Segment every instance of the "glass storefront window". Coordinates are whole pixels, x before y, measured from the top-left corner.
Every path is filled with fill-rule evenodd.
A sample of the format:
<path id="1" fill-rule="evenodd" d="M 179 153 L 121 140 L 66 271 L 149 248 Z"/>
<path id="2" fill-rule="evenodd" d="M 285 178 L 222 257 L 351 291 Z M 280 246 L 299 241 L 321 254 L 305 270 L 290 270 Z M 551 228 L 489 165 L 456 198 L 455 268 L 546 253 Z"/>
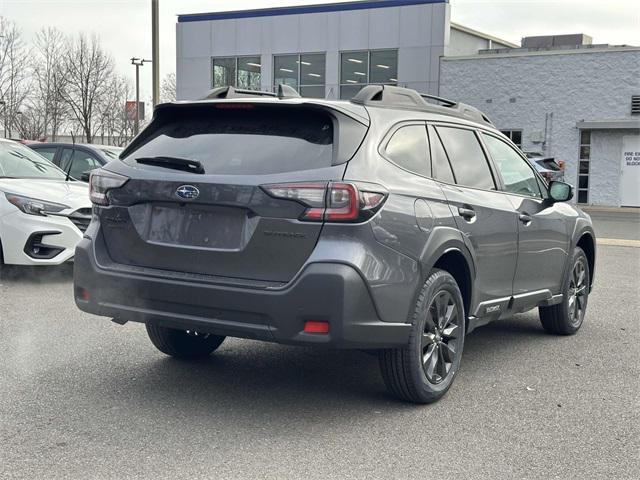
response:
<path id="1" fill-rule="evenodd" d="M 259 56 L 245 56 L 241 57 L 223 57 L 213 58 L 213 88 L 231 86 L 242 89 L 259 90 L 261 87 L 261 61 Z"/>
<path id="2" fill-rule="evenodd" d="M 274 90 L 280 84 L 285 84 L 294 88 L 304 97 L 324 98 L 326 79 L 325 75 L 326 67 L 326 55 L 323 53 L 315 53 L 311 54 L 289 55 L 274 56 Z"/>
<path id="3" fill-rule="evenodd" d="M 261 68 L 260 57 L 256 56 L 257 57 L 239 57 L 237 60 L 237 68 L 238 76 L 236 84 L 238 88 L 253 90 L 260 90 L 261 86 Z"/>
<path id="4" fill-rule="evenodd" d="M 213 58 L 213 88 L 228 86 L 235 86 L 236 70 L 236 58 Z"/>
<path id="5" fill-rule="evenodd" d="M 363 51 L 341 52 L 340 79 L 340 97 L 343 99 L 350 99 L 362 88 L 366 85 L 373 84 L 397 85 L 397 81 L 398 61 L 398 54 L 397 50 L 373 50 L 371 51 Z"/>

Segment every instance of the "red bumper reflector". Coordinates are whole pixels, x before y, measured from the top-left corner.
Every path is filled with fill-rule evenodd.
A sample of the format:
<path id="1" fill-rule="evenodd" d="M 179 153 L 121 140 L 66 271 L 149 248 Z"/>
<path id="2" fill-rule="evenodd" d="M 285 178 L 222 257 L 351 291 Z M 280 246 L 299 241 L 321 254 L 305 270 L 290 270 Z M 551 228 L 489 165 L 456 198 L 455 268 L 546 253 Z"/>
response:
<path id="1" fill-rule="evenodd" d="M 85 301 L 89 301 L 90 299 L 90 295 L 89 291 L 83 288 L 78 288 L 78 296 L 81 300 Z"/>
<path id="2" fill-rule="evenodd" d="M 325 334 L 329 333 L 329 323 L 324 321 L 306 321 L 304 325 L 304 333 L 314 333 Z"/>

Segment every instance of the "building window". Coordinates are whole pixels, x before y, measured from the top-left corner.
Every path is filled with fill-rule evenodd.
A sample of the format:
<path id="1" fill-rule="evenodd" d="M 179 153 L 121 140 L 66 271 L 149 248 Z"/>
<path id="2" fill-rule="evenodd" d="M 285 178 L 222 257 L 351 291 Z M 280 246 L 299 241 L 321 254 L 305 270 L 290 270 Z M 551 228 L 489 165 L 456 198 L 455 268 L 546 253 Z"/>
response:
<path id="1" fill-rule="evenodd" d="M 502 135 L 503 134 L 513 142 L 518 148 L 522 148 L 522 130 L 501 130 Z"/>
<path id="2" fill-rule="evenodd" d="M 259 56 L 245 56 L 241 57 L 220 57 L 212 59 L 213 71 L 213 88 L 231 86 L 243 89 L 256 90 L 260 90 L 261 86 L 261 61 Z"/>
<path id="3" fill-rule="evenodd" d="M 274 56 L 274 89 L 280 84 L 284 84 L 294 88 L 304 97 L 321 98 L 325 98 L 325 87 L 326 53 L 309 53 L 311 54 L 289 55 L 284 55 Z"/>
<path id="4" fill-rule="evenodd" d="M 580 134 L 579 161 L 578 174 L 578 203 L 584 204 L 588 204 L 589 200 L 589 181 L 590 159 L 591 137 L 591 131 L 587 130 L 581 130 Z"/>
<path id="5" fill-rule="evenodd" d="M 342 52 L 341 57 L 340 80 L 340 98 L 345 99 L 351 99 L 365 86 L 369 84 L 376 84 L 397 85 L 398 55 L 398 50 L 373 50 L 369 51 L 362 51 Z"/>

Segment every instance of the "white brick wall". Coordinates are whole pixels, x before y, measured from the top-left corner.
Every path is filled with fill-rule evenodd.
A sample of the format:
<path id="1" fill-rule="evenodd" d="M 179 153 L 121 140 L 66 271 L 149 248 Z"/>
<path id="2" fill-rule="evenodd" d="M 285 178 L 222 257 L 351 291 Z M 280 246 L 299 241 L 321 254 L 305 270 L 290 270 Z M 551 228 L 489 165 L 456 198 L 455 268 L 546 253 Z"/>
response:
<path id="1" fill-rule="evenodd" d="M 441 65 L 440 95 L 474 105 L 486 113 L 499 129 L 523 129 L 523 149 L 541 151 L 542 145 L 531 142 L 531 134 L 545 131 L 545 116 L 552 114 L 545 153 L 567 162 L 566 180 L 576 186 L 579 143 L 579 132 L 575 125 L 580 121 L 630 119 L 631 96 L 640 94 L 640 49 L 612 49 L 569 54 L 487 55 L 442 59 Z M 619 205 L 620 160 L 622 136 L 639 131 L 619 131 L 595 132 L 592 138 L 592 159 L 590 185 L 590 204 Z"/>

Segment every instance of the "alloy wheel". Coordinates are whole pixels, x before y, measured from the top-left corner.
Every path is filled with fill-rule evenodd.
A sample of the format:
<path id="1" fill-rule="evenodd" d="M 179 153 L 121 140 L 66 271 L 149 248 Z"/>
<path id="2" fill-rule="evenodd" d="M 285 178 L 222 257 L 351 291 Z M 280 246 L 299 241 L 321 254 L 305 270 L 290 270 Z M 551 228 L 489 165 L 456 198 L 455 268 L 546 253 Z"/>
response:
<path id="1" fill-rule="evenodd" d="M 429 307 L 421 342 L 421 348 L 423 368 L 427 378 L 432 384 L 437 384 L 442 382 L 450 372 L 459 349 L 460 323 L 460 314 L 452 294 L 445 290 L 440 290 L 433 298 Z"/>
<path id="2" fill-rule="evenodd" d="M 586 305 L 588 291 L 587 284 L 586 266 L 582 260 L 578 260 L 575 264 L 570 278 L 568 296 L 568 311 L 571 324 L 575 326 L 579 325 L 582 321 L 584 316 Z"/>

